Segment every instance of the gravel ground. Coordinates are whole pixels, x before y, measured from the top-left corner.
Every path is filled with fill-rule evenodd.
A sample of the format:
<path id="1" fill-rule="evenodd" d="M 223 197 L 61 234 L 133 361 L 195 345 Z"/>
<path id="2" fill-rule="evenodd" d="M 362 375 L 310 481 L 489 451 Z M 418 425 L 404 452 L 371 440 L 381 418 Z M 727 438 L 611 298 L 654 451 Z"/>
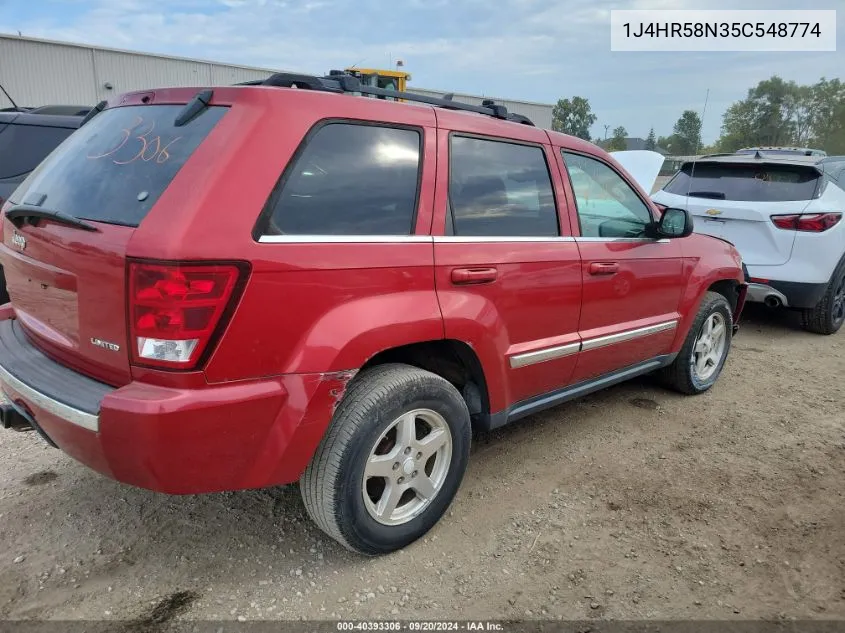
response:
<path id="1" fill-rule="evenodd" d="M 223 619 L 326 618 L 330 617 L 642 619 L 845 618 L 845 362 L 845 333 L 826 338 L 801 332 L 793 314 L 750 309 L 719 384 L 703 397 L 687 398 L 665 391 L 647 378 L 625 384 L 475 439 L 469 471 L 449 513 L 424 540 L 394 555 L 371 560 L 350 554 L 317 531 L 306 518 L 296 487 L 174 498 L 121 485 L 97 475 L 41 442 L 35 434 L 1 433 L 0 450 L 0 618 L 115 619 L 163 622 L 170 618 Z"/>

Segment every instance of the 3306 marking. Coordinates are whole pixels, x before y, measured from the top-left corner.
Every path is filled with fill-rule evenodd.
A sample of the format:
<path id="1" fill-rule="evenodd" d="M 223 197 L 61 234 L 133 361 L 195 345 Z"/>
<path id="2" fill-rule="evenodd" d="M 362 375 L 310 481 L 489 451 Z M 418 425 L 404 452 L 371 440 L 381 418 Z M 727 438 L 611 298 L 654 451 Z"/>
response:
<path id="1" fill-rule="evenodd" d="M 138 142 L 138 152 L 126 160 L 111 159 L 113 163 L 119 165 L 126 165 L 139 160 L 146 162 L 153 161 L 157 164 L 163 164 L 171 157 L 167 149 L 183 137 L 175 137 L 163 145 L 160 136 L 151 137 L 155 127 L 155 122 L 150 122 L 148 128 L 141 133 L 136 133 L 145 126 L 143 117 L 137 117 L 131 127 L 121 129 L 122 138 L 113 148 L 101 154 L 89 154 L 87 158 L 93 160 L 111 157 L 118 153 L 131 139 Z"/>

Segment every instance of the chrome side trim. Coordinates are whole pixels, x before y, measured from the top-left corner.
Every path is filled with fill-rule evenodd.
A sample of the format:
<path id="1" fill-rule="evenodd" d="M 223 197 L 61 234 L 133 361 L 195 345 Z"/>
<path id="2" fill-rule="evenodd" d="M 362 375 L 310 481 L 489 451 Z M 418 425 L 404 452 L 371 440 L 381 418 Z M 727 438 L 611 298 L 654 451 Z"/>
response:
<path id="1" fill-rule="evenodd" d="M 456 236 L 434 236 L 433 241 L 443 243 L 491 243 L 524 242 L 545 242 L 549 243 L 568 242 L 574 242 L 576 238 L 569 236 L 552 236 L 542 237 L 522 236 L 518 237 L 514 236 Z"/>
<path id="2" fill-rule="evenodd" d="M 616 242 L 633 243 L 668 243 L 669 239 L 639 238 L 621 238 L 617 237 L 613 238 L 595 237 L 577 237 L 573 239 L 577 242 L 597 242 L 612 243 Z"/>
<path id="3" fill-rule="evenodd" d="M 20 381 L 0 365 L 0 381 L 6 383 L 9 387 L 40 408 L 66 421 L 91 431 L 97 432 L 99 427 L 99 420 L 98 416 L 84 412 L 59 402 L 39 392 Z"/>
<path id="4" fill-rule="evenodd" d="M 514 369 L 542 362 L 567 356 L 576 353 L 581 349 L 581 342 L 575 342 L 534 351 L 517 354 L 510 357 L 510 367 Z"/>
<path id="5" fill-rule="evenodd" d="M 586 351 L 651 335 L 661 332 L 676 329 L 679 320 L 673 320 L 666 322 L 605 336 L 588 339 L 582 342 L 582 351 Z"/>
<path id="6" fill-rule="evenodd" d="M 397 236 L 383 235 L 264 235 L 259 238 L 259 243 L 332 243 L 423 243 L 432 241 L 432 236 L 424 235 L 401 235 Z"/>

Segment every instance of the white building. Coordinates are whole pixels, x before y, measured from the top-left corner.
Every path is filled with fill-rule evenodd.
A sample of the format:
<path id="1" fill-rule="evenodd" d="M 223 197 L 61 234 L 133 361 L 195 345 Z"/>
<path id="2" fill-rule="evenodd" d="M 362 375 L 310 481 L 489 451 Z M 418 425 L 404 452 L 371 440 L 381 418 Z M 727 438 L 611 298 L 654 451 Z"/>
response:
<path id="1" fill-rule="evenodd" d="M 0 83 L 20 107 L 33 107 L 47 105 L 73 105 L 90 106 L 123 92 L 160 87 L 225 85 L 264 78 L 283 69 L 270 69 L 104 48 L 85 45 L 0 34 Z M 508 111 L 528 116 L 538 127 L 551 128 L 553 105 L 492 97 L 498 103 L 507 107 Z M 481 106 L 482 96 L 454 93 L 454 100 Z M 409 90 L 431 96 L 441 96 L 447 92 L 418 88 L 412 85 Z M 0 109 L 13 105 L 0 90 Z"/>

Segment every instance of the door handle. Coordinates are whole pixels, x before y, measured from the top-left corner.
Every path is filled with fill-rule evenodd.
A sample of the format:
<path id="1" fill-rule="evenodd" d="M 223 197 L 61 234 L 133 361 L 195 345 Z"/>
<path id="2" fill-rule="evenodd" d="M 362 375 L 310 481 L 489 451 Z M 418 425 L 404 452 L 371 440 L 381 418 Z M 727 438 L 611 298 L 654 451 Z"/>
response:
<path id="1" fill-rule="evenodd" d="M 498 275 L 497 268 L 463 268 L 453 269 L 451 273 L 451 279 L 452 283 L 457 285 L 468 284 L 475 284 L 490 283 L 496 280 Z"/>
<path id="2" fill-rule="evenodd" d="M 619 264 L 616 262 L 592 262 L 589 267 L 589 271 L 591 275 L 611 275 L 616 274 L 619 270 Z"/>

